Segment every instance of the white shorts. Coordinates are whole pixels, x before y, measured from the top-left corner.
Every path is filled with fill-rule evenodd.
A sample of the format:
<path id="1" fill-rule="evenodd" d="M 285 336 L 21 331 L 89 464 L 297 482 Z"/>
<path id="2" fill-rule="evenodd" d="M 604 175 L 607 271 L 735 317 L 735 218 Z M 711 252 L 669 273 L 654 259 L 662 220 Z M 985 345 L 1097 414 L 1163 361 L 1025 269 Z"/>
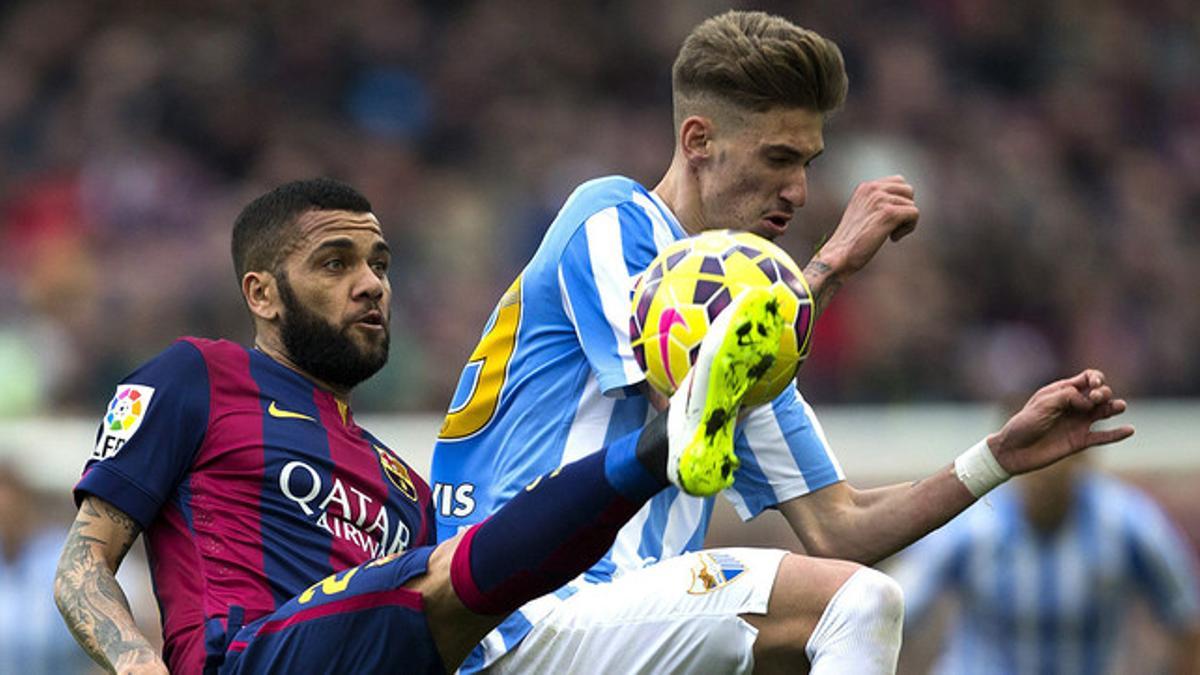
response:
<path id="1" fill-rule="evenodd" d="M 770 595 L 784 551 L 773 549 L 731 548 L 689 553 L 623 575 L 611 583 L 585 586 L 542 619 L 516 648 L 496 661 L 487 672 L 501 674 L 559 673 L 584 674 L 750 673 L 754 664 L 752 648 L 758 631 L 738 615 L 766 613 Z"/>

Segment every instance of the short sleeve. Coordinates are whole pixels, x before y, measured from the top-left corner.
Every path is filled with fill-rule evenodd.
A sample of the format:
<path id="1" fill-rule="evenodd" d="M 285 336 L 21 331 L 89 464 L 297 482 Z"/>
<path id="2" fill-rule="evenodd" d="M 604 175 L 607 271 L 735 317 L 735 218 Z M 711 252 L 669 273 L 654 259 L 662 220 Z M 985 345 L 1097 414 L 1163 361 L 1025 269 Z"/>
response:
<path id="1" fill-rule="evenodd" d="M 770 403 L 751 410 L 740 425 L 734 445 L 741 464 L 734 485 L 724 493 L 743 519 L 749 520 L 768 508 L 843 480 L 844 476 L 815 414 L 794 387 L 789 387 Z"/>
<path id="2" fill-rule="evenodd" d="M 610 396 L 621 397 L 630 393 L 630 388 L 644 380 L 644 376 L 633 355 L 629 334 L 630 311 L 633 285 L 636 274 L 645 269 L 657 254 L 653 224 L 643 209 L 634 203 L 626 202 L 597 212 L 587 219 L 565 246 L 558 268 L 559 283 L 565 310 L 575 328 L 580 343 L 591 368 L 596 375 L 601 391 Z"/>
<path id="3" fill-rule="evenodd" d="M 209 398 L 208 374 L 203 356 L 196 347 L 185 341 L 179 341 L 131 374 L 118 385 L 99 425 L 96 444 L 74 492 L 77 504 L 90 494 L 109 502 L 147 528 L 189 468 L 204 436 L 208 418 Z"/>

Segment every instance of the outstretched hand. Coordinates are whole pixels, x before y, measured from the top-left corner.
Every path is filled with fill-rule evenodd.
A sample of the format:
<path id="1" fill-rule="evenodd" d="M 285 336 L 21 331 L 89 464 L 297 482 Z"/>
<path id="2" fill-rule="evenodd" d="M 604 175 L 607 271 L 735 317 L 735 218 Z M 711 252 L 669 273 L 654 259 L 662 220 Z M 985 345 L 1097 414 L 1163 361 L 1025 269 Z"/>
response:
<path id="1" fill-rule="evenodd" d="M 1134 432 L 1133 426 L 1125 425 L 1111 429 L 1095 430 L 1091 428 L 1095 422 L 1117 416 L 1126 410 L 1126 401 L 1113 397 L 1112 389 L 1106 384 L 1103 373 L 1090 368 L 1068 379 L 1056 381 L 1038 390 L 1018 413 L 1009 419 L 1000 431 L 988 437 L 987 442 L 996 460 L 1008 473 L 1015 475 L 1044 467 L 1074 453 L 1093 446 L 1114 443 L 1130 437 Z"/>
<path id="2" fill-rule="evenodd" d="M 813 295 L 815 312 L 820 315 L 838 289 L 848 277 L 862 268 L 872 259 L 887 240 L 897 241 L 915 229 L 920 213 L 914 202 L 915 190 L 902 176 L 895 175 L 860 184 L 853 194 L 838 226 L 805 267 L 803 273 Z"/>
<path id="3" fill-rule="evenodd" d="M 902 176 L 894 175 L 860 184 L 851 197 L 839 225 L 819 252 L 818 257 L 829 257 L 835 262 L 829 262 L 836 272 L 846 275 L 856 272 L 867 264 L 887 240 L 897 241 L 915 229 L 919 216 L 919 211 L 914 201 L 915 189 Z"/>

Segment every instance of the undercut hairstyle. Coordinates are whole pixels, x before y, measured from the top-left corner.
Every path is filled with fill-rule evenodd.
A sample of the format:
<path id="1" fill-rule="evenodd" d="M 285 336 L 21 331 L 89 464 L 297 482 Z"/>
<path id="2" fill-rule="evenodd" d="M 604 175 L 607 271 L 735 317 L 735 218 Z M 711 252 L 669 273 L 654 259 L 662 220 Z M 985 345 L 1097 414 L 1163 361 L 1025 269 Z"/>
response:
<path id="1" fill-rule="evenodd" d="M 357 213 L 367 213 L 373 211 L 370 202 L 352 187 L 328 177 L 290 182 L 279 186 L 254 200 L 243 209 L 235 221 L 231 246 L 234 268 L 239 281 L 250 271 L 264 271 L 276 273 L 284 255 L 296 234 L 294 226 L 300 215 L 311 210 L 342 210 Z"/>
<path id="2" fill-rule="evenodd" d="M 672 74 L 674 121 L 677 131 L 686 117 L 697 114 L 710 116 L 729 108 L 741 111 L 763 112 L 777 107 L 802 108 L 824 114 L 837 110 L 844 102 L 848 87 L 848 80 L 841 51 L 835 43 L 810 30 L 799 27 L 784 18 L 757 11 L 730 11 L 703 21 L 686 38 L 674 63 Z"/>

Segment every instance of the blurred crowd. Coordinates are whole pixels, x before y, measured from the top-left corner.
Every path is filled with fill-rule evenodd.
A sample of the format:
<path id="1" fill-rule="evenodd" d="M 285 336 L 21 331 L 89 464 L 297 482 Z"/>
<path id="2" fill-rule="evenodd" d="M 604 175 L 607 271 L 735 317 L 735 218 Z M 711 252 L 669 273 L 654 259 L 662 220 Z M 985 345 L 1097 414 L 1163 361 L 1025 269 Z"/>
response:
<path id="1" fill-rule="evenodd" d="M 669 65 L 691 26 L 728 5 L 687 0 L 404 2 L 399 0 L 138 2 L 122 0 L 39 0 L 0 5 L 0 415 L 99 411 L 119 378 L 181 334 L 247 339 L 249 324 L 229 262 L 228 231 L 241 205 L 284 180 L 327 174 L 348 181 L 370 197 L 397 254 L 392 280 L 396 294 L 392 363 L 361 392 L 358 408 L 379 411 L 444 409 L 492 305 L 537 244 L 546 225 L 576 182 L 618 172 L 654 185 L 672 153 Z M 856 182 L 900 172 L 917 186 L 922 225 L 847 286 L 824 318 L 800 382 L 811 398 L 824 402 L 989 398 L 1086 364 L 1101 366 L 1128 396 L 1200 396 L 1200 20 L 1192 0 L 925 0 L 909 3 L 851 0 L 834 3 L 754 3 L 835 39 L 846 56 L 852 84 L 846 107 L 826 126 L 826 153 L 811 169 L 809 202 L 782 243 L 802 264 L 837 220 Z"/>

